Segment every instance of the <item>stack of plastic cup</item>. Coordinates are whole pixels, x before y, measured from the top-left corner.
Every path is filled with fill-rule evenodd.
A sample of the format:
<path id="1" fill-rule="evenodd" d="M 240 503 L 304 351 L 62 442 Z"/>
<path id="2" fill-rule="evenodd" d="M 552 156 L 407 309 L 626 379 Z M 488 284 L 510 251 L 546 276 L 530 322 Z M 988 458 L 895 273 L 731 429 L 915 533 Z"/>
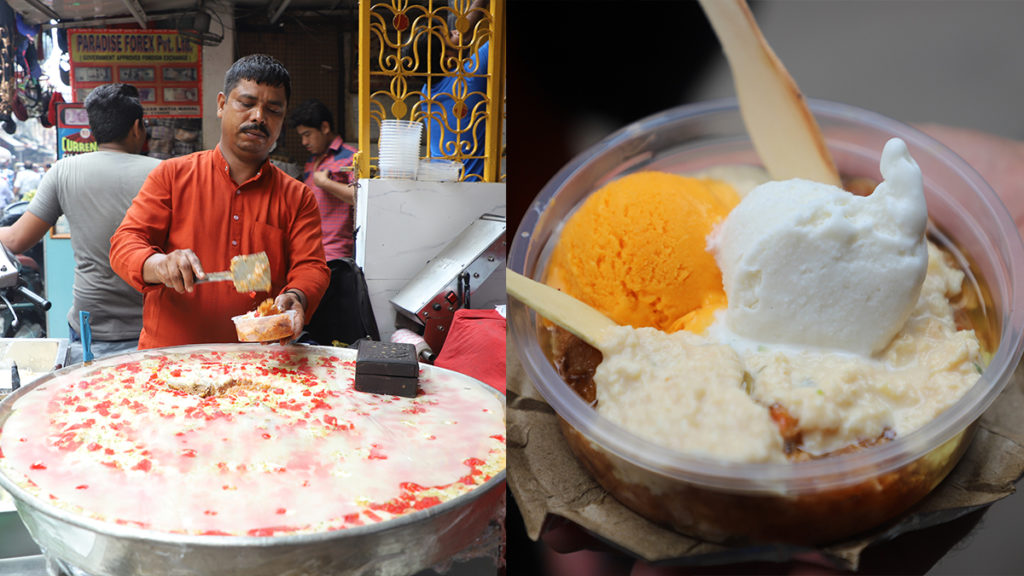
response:
<path id="1" fill-rule="evenodd" d="M 444 159 L 424 159 L 419 161 L 419 166 L 417 179 L 421 181 L 453 182 L 460 179 L 463 163 Z"/>
<path id="2" fill-rule="evenodd" d="M 420 144 L 423 127 L 422 122 L 391 119 L 382 120 L 379 143 L 379 167 L 381 178 L 398 178 L 415 180 L 418 172 L 420 157 Z"/>

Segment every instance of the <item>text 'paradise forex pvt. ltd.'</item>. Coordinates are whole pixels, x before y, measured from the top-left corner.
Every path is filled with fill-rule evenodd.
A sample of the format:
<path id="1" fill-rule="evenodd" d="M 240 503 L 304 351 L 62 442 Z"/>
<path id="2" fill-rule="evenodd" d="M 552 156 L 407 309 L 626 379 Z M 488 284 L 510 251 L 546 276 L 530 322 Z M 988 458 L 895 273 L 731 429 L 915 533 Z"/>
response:
<path id="1" fill-rule="evenodd" d="M 194 44 L 190 39 L 173 34 L 156 35 L 152 34 L 77 34 L 75 41 L 75 47 L 78 52 L 121 53 L 125 52 L 144 53 L 160 53 L 191 52 L 194 48 Z"/>

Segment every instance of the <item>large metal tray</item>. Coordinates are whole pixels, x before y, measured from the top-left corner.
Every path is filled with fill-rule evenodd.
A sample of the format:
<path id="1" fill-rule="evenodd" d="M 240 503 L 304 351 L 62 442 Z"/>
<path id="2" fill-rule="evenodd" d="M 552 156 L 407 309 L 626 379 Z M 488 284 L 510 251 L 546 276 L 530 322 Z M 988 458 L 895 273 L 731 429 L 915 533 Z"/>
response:
<path id="1" fill-rule="evenodd" d="M 323 533 L 262 537 L 178 535 L 97 521 L 64 511 L 26 492 L 0 472 L 0 485 L 13 495 L 18 512 L 31 535 L 45 552 L 95 576 L 120 576 L 138 574 L 225 576 L 338 575 L 353 574 L 394 575 L 411 574 L 442 562 L 476 541 L 494 517 L 503 515 L 505 475 L 505 470 L 471 492 L 436 506 L 373 525 Z M 134 352 L 97 361 L 103 365 L 137 360 L 147 354 L 185 354 L 195 351 L 241 351 L 280 350 L 253 344 L 211 344 Z M 0 428 L 6 422 L 17 399 L 58 376 L 93 370 L 93 364 L 71 366 L 44 377 L 8 396 L 0 405 Z M 326 354 L 355 359 L 356 350 L 295 345 L 292 349 L 313 356 Z M 467 376 L 460 377 L 493 393 L 504 402 L 504 396 L 492 388 Z M 424 371 L 450 371 L 425 364 Z"/>

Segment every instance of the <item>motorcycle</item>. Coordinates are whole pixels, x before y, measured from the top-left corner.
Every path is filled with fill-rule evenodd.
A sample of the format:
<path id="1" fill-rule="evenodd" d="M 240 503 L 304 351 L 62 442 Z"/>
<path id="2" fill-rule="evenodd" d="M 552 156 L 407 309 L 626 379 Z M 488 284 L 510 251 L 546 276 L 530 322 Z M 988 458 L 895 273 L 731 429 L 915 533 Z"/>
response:
<path id="1" fill-rule="evenodd" d="M 0 244 L 0 306 L 0 338 L 38 338 L 46 336 L 46 313 L 52 304 L 42 296 L 43 290 L 43 274 L 41 265 L 43 254 L 43 246 L 41 241 L 21 255 L 14 255 L 7 247 Z M 28 202 L 16 202 L 6 207 L 0 220 L 0 226 L 11 226 L 27 208 Z"/>

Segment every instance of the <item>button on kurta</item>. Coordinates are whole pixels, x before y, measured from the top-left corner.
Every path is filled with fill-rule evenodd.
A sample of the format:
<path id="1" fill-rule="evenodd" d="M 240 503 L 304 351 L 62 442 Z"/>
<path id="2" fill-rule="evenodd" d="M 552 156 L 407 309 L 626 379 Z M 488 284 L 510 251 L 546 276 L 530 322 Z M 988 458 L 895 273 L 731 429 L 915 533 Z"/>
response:
<path id="1" fill-rule="evenodd" d="M 240 219 L 240 213 L 242 210 L 242 201 L 240 197 L 242 189 L 239 187 L 235 189 L 235 199 L 232 200 L 230 209 L 231 219 L 229 223 L 229 237 L 232 238 L 231 245 L 233 248 L 233 252 L 237 253 L 242 234 Z"/>

